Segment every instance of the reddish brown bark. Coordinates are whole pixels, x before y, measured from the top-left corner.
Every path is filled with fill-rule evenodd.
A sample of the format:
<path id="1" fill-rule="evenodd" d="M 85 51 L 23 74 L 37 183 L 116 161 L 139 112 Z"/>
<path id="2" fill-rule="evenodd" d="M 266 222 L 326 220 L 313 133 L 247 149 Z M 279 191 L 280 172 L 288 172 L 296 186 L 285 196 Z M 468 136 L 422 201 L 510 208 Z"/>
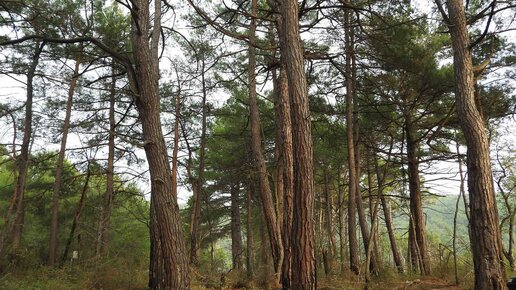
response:
<path id="1" fill-rule="evenodd" d="M 154 0 L 154 20 L 151 25 L 150 20 L 149 2 L 145 0 L 133 0 L 133 10 L 132 41 L 134 62 L 133 66 L 127 67 L 132 91 L 142 127 L 145 151 L 149 167 L 151 186 L 151 215 L 150 224 L 151 246 L 149 278 L 149 289 L 188 289 L 190 283 L 188 262 L 177 201 L 173 195 L 174 190 L 170 176 L 171 170 L 161 125 L 160 114 L 159 77 L 158 54 L 160 31 L 161 0 Z"/>
<path id="2" fill-rule="evenodd" d="M 277 217 L 273 200 L 271 189 L 268 178 L 262 146 L 260 119 L 257 99 L 256 86 L 256 57 L 255 46 L 256 20 L 252 17 L 249 32 L 249 43 L 248 52 L 249 56 L 248 73 L 249 106 L 252 148 L 253 155 L 258 176 L 259 186 L 259 190 L 269 237 L 273 260 L 274 270 L 276 274 L 276 279 L 279 285 L 279 281 L 283 257 L 283 247 L 281 239 L 280 226 L 277 221 Z M 257 0 L 252 0 L 251 10 L 251 16 L 256 17 L 257 13 Z"/>
<path id="3" fill-rule="evenodd" d="M 283 288 L 288 289 L 291 287 L 290 282 L 292 278 L 292 258 L 290 240 L 292 230 L 293 198 L 293 174 L 291 116 L 288 89 L 288 84 L 285 65 L 281 63 L 278 78 L 275 78 L 274 89 L 276 101 L 277 123 L 278 129 L 277 145 L 279 148 L 279 155 L 277 159 L 277 163 L 278 170 L 277 177 L 282 188 L 278 191 L 282 194 L 277 196 L 282 199 L 282 208 L 278 209 L 282 212 L 281 230 L 284 254 L 281 278 Z"/>
<path id="4" fill-rule="evenodd" d="M 283 18 L 284 35 L 280 36 L 280 46 L 287 73 L 290 103 L 291 108 L 294 180 L 293 184 L 293 219 L 291 240 L 292 262 L 292 289 L 316 289 L 316 272 L 314 226 L 314 199 L 313 168 L 313 156 L 311 126 L 306 78 L 304 68 L 303 49 L 300 38 L 298 14 L 299 10 L 297 1 L 289 0 L 281 3 L 281 14 Z"/>
<path id="5" fill-rule="evenodd" d="M 475 104 L 473 70 L 472 57 L 466 19 L 463 2 L 459 0 L 448 0 L 447 4 L 449 15 L 449 25 L 454 55 L 455 87 L 455 92 L 457 111 L 468 149 L 467 154 L 468 190 L 470 198 L 471 220 L 471 234 L 470 238 L 472 245 L 475 279 L 475 289 L 507 289 L 506 282 L 506 275 L 503 260 L 501 236 L 498 226 L 498 212 L 495 197 L 491 165 L 490 161 L 488 135 L 480 112 Z"/>
<path id="6" fill-rule="evenodd" d="M 417 155 L 417 143 L 415 135 L 415 130 L 412 123 L 411 116 L 406 113 L 405 120 L 405 132 L 407 148 L 408 177 L 409 179 L 410 205 L 410 218 L 409 245 L 409 249 L 411 253 L 411 259 L 413 270 L 419 269 L 422 275 L 429 275 L 431 270 L 430 265 L 429 255 L 426 243 L 425 230 L 425 224 L 422 206 L 421 187 L 419 173 L 419 161 Z"/>

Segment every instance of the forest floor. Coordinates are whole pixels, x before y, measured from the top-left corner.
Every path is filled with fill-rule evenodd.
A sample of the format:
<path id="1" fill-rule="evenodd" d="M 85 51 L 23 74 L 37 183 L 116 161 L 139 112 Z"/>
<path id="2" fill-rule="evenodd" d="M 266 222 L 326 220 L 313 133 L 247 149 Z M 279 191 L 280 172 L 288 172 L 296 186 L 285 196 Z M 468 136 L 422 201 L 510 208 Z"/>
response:
<path id="1" fill-rule="evenodd" d="M 131 273 L 122 267 L 106 269 L 85 269 L 75 268 L 51 269 L 44 266 L 37 270 L 33 269 L 23 272 L 5 273 L 0 276 L 0 290 L 71 290 L 92 289 L 115 290 L 146 290 L 147 278 L 146 271 L 138 271 L 138 273 Z M 459 286 L 455 286 L 451 271 L 440 275 L 425 277 L 421 277 L 413 275 L 381 275 L 373 278 L 367 288 L 364 282 L 347 275 L 323 276 L 318 278 L 318 289 L 325 290 L 352 290 L 359 289 L 399 290 L 420 289 L 427 290 L 436 289 L 459 290 L 472 289 L 472 275 L 462 275 L 463 282 Z M 210 284 L 205 281 L 193 281 L 191 290 L 224 289 L 228 290 L 245 289 L 276 289 L 259 281 L 260 277 L 250 283 L 238 283 L 228 275 L 222 288 L 220 288 L 220 279 L 213 277 Z"/>
<path id="2" fill-rule="evenodd" d="M 319 289 L 326 290 L 348 289 L 350 290 L 361 289 L 375 290 L 373 289 L 386 290 L 413 290 L 417 289 L 426 290 L 438 289 L 455 290 L 462 290 L 471 289 L 470 280 L 460 285 L 456 285 L 451 279 L 435 277 L 423 277 L 408 279 L 403 279 L 403 277 L 396 277 L 389 279 L 376 279 L 366 287 L 365 282 L 341 281 L 340 282 L 334 281 L 325 282 L 325 279 L 321 279 L 319 283 Z"/>

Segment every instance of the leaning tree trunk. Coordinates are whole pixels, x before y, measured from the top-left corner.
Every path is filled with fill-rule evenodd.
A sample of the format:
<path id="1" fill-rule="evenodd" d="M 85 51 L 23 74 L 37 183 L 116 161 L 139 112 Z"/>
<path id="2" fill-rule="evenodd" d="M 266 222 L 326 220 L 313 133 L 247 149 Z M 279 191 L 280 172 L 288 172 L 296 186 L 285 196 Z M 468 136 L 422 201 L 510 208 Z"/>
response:
<path id="1" fill-rule="evenodd" d="M 262 147 L 259 110 L 257 101 L 256 84 L 256 65 L 255 38 L 256 26 L 257 0 L 252 0 L 252 9 L 251 13 L 253 17 L 251 21 L 249 32 L 249 44 L 248 51 L 249 55 L 248 72 L 248 83 L 249 103 L 252 149 L 258 175 L 260 196 L 262 201 L 263 211 L 266 222 L 272 253 L 274 269 L 276 276 L 277 284 L 279 281 L 283 257 L 283 246 L 281 240 L 280 228 L 278 226 L 274 203 L 272 199 L 272 193 L 268 178 Z"/>
<path id="2" fill-rule="evenodd" d="M 71 115 L 74 91 L 77 83 L 78 75 L 81 62 L 81 51 L 78 51 L 77 57 L 73 73 L 69 84 L 65 116 L 63 126 L 62 137 L 55 170 L 55 179 L 53 189 L 53 197 L 51 213 L 51 222 L 49 244 L 49 250 L 48 265 L 52 267 L 55 265 L 57 254 L 56 252 L 57 248 L 58 220 L 59 205 L 62 185 L 62 176 L 65 156 L 68 133 L 69 132 Z"/>
<path id="3" fill-rule="evenodd" d="M 203 186 L 204 186 L 205 155 L 206 141 L 207 119 L 208 110 L 207 105 L 207 92 L 205 76 L 206 71 L 205 58 L 204 53 L 201 58 L 201 74 L 202 96 L 202 124 L 200 141 L 198 174 L 197 178 L 193 178 L 191 171 L 191 152 L 189 149 L 189 167 L 188 171 L 189 177 L 192 183 L 193 193 L 193 199 L 191 219 L 190 238 L 190 263 L 195 266 L 199 267 L 199 256 L 201 239 L 200 226 L 202 205 L 205 199 Z"/>
<path id="4" fill-rule="evenodd" d="M 103 254 L 107 254 L 109 247 L 109 241 L 110 223 L 113 199 L 114 197 L 114 175 L 115 141 L 115 136 L 116 122 L 115 118 L 116 84 L 116 79 L 115 72 L 116 74 L 115 64 L 112 64 L 110 91 L 109 94 L 109 117 L 108 152 L 106 179 L 106 190 L 103 199 L 102 212 L 100 222 L 99 232 L 97 244 L 96 254 L 99 258 Z"/>
<path id="5" fill-rule="evenodd" d="M 276 128 L 276 168 L 277 190 L 276 197 L 280 206 L 277 210 L 283 250 L 283 260 L 280 279 L 283 289 L 290 289 L 292 277 L 292 256 L 290 239 L 292 234 L 293 204 L 293 170 L 292 125 L 288 83 L 285 61 L 281 59 L 285 56 L 280 54 L 280 64 L 278 70 L 273 70 L 273 87 L 275 99 Z M 284 37 L 284 27 L 280 9 L 281 3 L 276 0 L 269 0 L 268 2 L 275 14 L 275 25 L 279 38 Z M 275 45 L 274 39 L 272 44 Z M 271 60 L 276 62 L 276 59 Z"/>
<path id="6" fill-rule="evenodd" d="M 475 104 L 472 56 L 467 28 L 467 22 L 462 0 L 447 0 L 449 15 L 449 26 L 454 54 L 455 90 L 457 110 L 463 132 L 466 140 L 467 150 L 468 191 L 470 197 L 471 219 L 471 237 L 475 277 L 475 289 L 507 289 L 505 268 L 503 262 L 501 234 L 498 225 L 498 215 L 489 152 L 489 147 L 487 131 L 479 111 Z"/>
<path id="7" fill-rule="evenodd" d="M 284 35 L 280 37 L 280 46 L 287 72 L 291 111 L 293 146 L 293 170 L 294 174 L 293 191 L 293 218 L 291 242 L 292 260 L 292 289 L 316 289 L 316 271 L 314 225 L 314 200 L 313 165 L 313 155 L 310 114 L 309 110 L 307 84 L 304 68 L 303 49 L 300 38 L 298 14 L 299 12 L 297 0 L 289 0 L 281 3 L 281 14 L 283 18 Z"/>
<path id="8" fill-rule="evenodd" d="M 36 43 L 35 46 L 36 46 L 32 62 L 27 73 L 27 98 L 25 106 L 24 133 L 19 157 L 17 158 L 18 176 L 15 186 L 16 200 L 15 204 L 14 221 L 12 225 L 11 235 L 12 239 L 11 254 L 11 259 L 16 263 L 17 261 L 19 249 L 21 245 L 21 241 L 23 229 L 25 213 L 25 207 L 24 200 L 26 181 L 29 164 L 30 152 L 30 146 L 32 134 L 33 98 L 34 91 L 33 82 L 35 76 L 41 53 L 45 44 Z"/>
<path id="9" fill-rule="evenodd" d="M 394 234 L 394 230 L 393 225 L 391 212 L 389 202 L 383 193 L 385 177 L 386 177 L 386 170 L 384 167 L 381 174 L 380 173 L 378 158 L 378 156 L 375 152 L 374 159 L 375 173 L 377 177 L 378 181 L 378 194 L 380 198 L 381 203 L 384 215 L 384 218 L 386 226 L 394 262 L 396 266 L 398 273 L 404 273 L 404 268 L 403 261 L 397 245 L 396 238 Z M 383 177 L 380 178 L 380 174 Z M 392 150 L 392 145 L 390 150 Z"/>
<path id="10" fill-rule="evenodd" d="M 142 128 L 145 151 L 148 163 L 151 183 L 151 207 L 150 231 L 151 245 L 149 279 L 149 289 L 188 289 L 190 283 L 188 262 L 178 205 L 173 195 L 172 180 L 170 176 L 171 170 L 161 125 L 160 112 L 158 49 L 159 45 L 160 27 L 161 1 L 155 0 L 154 22 L 151 30 L 149 2 L 145 0 L 134 0 L 132 34 L 134 65 L 127 68 Z M 149 33 L 151 37 L 149 42 Z"/>
<path id="11" fill-rule="evenodd" d="M 85 203 L 87 193 L 89 189 L 89 183 L 91 175 L 91 171 L 89 162 L 86 170 L 87 170 L 85 179 L 83 187 L 81 193 L 80 199 L 76 207 L 74 218 L 71 226 L 70 231 L 64 250 L 63 255 L 61 259 L 61 265 L 64 265 L 68 257 L 69 250 L 76 232 Z"/>
<path id="12" fill-rule="evenodd" d="M 8 207 L 4 215 L 4 226 L 0 234 L 0 272 L 4 272 L 4 265 L 2 261 L 4 256 L 4 252 L 7 235 L 11 233 L 12 225 L 11 221 L 13 214 L 13 210 L 15 210 L 15 206 L 17 197 L 16 187 L 14 187 L 13 193 L 10 200 Z M 18 176 L 18 171 L 16 166 L 17 162 L 16 150 L 17 130 L 17 126 L 16 119 L 11 111 L 5 111 L 11 118 L 13 125 L 12 151 L 12 159 L 13 165 L 12 176 L 13 184 L 16 183 Z"/>
<path id="13" fill-rule="evenodd" d="M 409 233 L 411 257 L 413 262 L 412 266 L 420 269 L 421 274 L 426 275 L 430 275 L 430 264 L 426 242 L 425 231 L 425 225 L 422 204 L 421 190 L 420 186 L 419 167 L 418 169 L 419 161 L 417 155 L 417 143 L 413 126 L 410 116 L 405 116 L 405 125 L 407 149 L 408 176 L 409 180 L 410 204 L 410 224 L 411 228 Z"/>

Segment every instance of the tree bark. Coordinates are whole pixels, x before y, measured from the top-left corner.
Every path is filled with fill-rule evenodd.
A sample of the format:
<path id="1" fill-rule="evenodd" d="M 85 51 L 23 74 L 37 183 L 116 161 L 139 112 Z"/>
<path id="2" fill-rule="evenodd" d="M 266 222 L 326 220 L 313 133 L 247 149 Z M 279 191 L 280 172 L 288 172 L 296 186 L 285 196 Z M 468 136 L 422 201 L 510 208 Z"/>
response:
<path id="1" fill-rule="evenodd" d="M 68 257 L 69 250 L 72 242 L 75 235 L 75 232 L 79 223 L 82 212 L 85 202 L 87 193 L 89 189 L 89 182 L 91 174 L 90 166 L 88 162 L 88 165 L 86 175 L 83 187 L 81 192 L 81 196 L 79 201 L 77 205 L 74 217 L 68 238 L 66 243 L 61 261 L 61 265 L 64 265 Z"/>
<path id="2" fill-rule="evenodd" d="M 252 0 L 251 13 L 252 17 L 249 32 L 249 43 L 248 52 L 249 56 L 248 71 L 248 83 L 249 103 L 252 149 L 256 168 L 257 168 L 260 195 L 267 227 L 273 259 L 274 270 L 276 277 L 276 281 L 279 285 L 281 275 L 281 271 L 283 256 L 283 246 L 281 240 L 280 228 L 278 224 L 271 189 L 268 178 L 267 171 L 262 148 L 262 144 L 260 122 L 259 109 L 257 100 L 256 85 L 256 62 L 255 41 L 257 4 L 257 0 Z"/>
<path id="3" fill-rule="evenodd" d="M 380 199 L 382 206 L 384 214 L 384 218 L 390 243 L 390 245 L 393 257 L 398 273 L 404 273 L 404 267 L 402 258 L 398 248 L 392 222 L 392 217 L 389 203 L 386 197 L 381 192 Z"/>
<path id="4" fill-rule="evenodd" d="M 108 252 L 109 246 L 110 221 L 114 194 L 114 170 L 115 138 L 116 122 L 115 118 L 116 84 L 116 79 L 115 75 L 116 73 L 115 64 L 112 64 L 111 79 L 109 99 L 109 124 L 108 147 L 108 154 L 106 176 L 106 190 L 103 199 L 102 211 L 99 230 L 99 237 L 97 244 L 96 256 L 99 257 Z"/>
<path id="5" fill-rule="evenodd" d="M 292 266 L 292 289 L 316 289 L 316 271 L 314 225 L 314 199 L 313 168 L 313 155 L 310 114 L 309 110 L 307 84 L 304 68 L 303 49 L 300 38 L 298 14 L 299 10 L 297 1 L 289 0 L 281 3 L 281 14 L 283 18 L 284 35 L 280 39 L 280 48 L 283 55 L 282 61 L 286 64 L 291 111 L 293 146 L 293 170 L 294 174 L 293 189 L 293 219 L 291 240 Z"/>
<path id="6" fill-rule="evenodd" d="M 422 207 L 422 203 L 419 172 L 419 161 L 417 155 L 417 143 L 414 128 L 410 116 L 406 113 L 405 120 L 405 134 L 407 146 L 407 158 L 409 183 L 410 201 L 410 224 L 411 228 L 409 234 L 409 248 L 411 252 L 412 265 L 416 270 L 418 267 L 422 275 L 430 275 L 430 264 L 426 242 L 424 217 Z"/>
<path id="7" fill-rule="evenodd" d="M 325 210 L 325 222 L 326 234 L 328 242 L 327 251 L 329 248 L 327 260 L 328 268 L 327 275 L 330 275 L 332 273 L 333 263 L 333 259 L 336 253 L 335 247 L 335 243 L 333 229 L 333 204 L 332 197 L 329 186 L 329 182 L 328 172 L 325 172 L 324 193 L 326 207 Z"/>
<path id="8" fill-rule="evenodd" d="M 489 147 L 487 131 L 480 113 L 475 104 L 473 70 L 472 58 L 463 2 L 459 0 L 448 0 L 447 4 L 449 15 L 449 25 L 454 55 L 455 91 L 457 111 L 468 149 L 467 154 L 468 189 L 470 198 L 471 218 L 471 236 L 475 278 L 475 289 L 507 289 L 505 268 L 503 262 L 501 235 L 498 226 L 498 217 L 489 152 Z"/>
<path id="9" fill-rule="evenodd" d="M 348 167 L 348 228 L 349 250 L 349 258 L 350 268 L 352 272 L 358 275 L 360 271 L 359 260 L 359 252 L 356 225 L 356 211 L 358 191 L 356 179 L 357 180 L 355 153 L 354 131 L 353 129 L 354 125 L 353 114 L 354 110 L 353 105 L 354 87 L 355 85 L 352 76 L 352 61 L 353 47 L 351 33 L 351 11 L 345 9 L 344 14 L 345 50 L 346 54 L 345 72 L 346 84 L 346 112 Z"/>
<path id="10" fill-rule="evenodd" d="M 4 272 L 4 266 L 2 261 L 4 256 L 4 251 L 7 237 L 11 232 L 13 224 L 11 221 L 13 217 L 13 212 L 15 209 L 16 203 L 18 196 L 15 185 L 12 196 L 10 200 L 9 205 L 6 211 L 4 217 L 4 226 L 1 233 L 0 240 L 0 272 Z M 16 149 L 17 131 L 17 126 L 16 119 L 12 112 L 8 111 L 7 112 L 11 118 L 13 125 L 12 152 L 12 158 L 13 166 L 12 175 L 13 185 L 16 184 L 18 176 Z"/>
<path id="11" fill-rule="evenodd" d="M 339 167 L 337 174 L 338 174 L 337 180 L 338 192 L 338 214 L 339 236 L 339 242 L 340 264 L 340 270 L 341 274 L 344 274 L 347 268 L 345 265 L 345 244 L 346 246 L 345 239 L 345 230 L 346 232 L 345 226 L 346 220 L 345 222 L 344 207 L 344 195 L 343 184 L 341 187 L 341 171 Z"/>
<path id="12" fill-rule="evenodd" d="M 82 56 L 82 52 L 80 50 L 77 54 L 74 70 L 69 84 L 65 115 L 60 148 L 57 159 L 55 171 L 55 179 L 53 189 L 53 196 L 51 214 L 51 222 L 49 244 L 49 249 L 48 266 L 54 267 L 57 256 L 56 249 L 57 251 L 58 218 L 59 206 L 62 184 L 62 177 L 67 141 L 68 134 L 70 126 L 71 113 L 72 109 L 74 91 L 77 83 L 78 75 Z"/>
<path id="13" fill-rule="evenodd" d="M 42 51 L 45 43 L 36 43 L 33 59 L 27 74 L 27 98 L 25 106 L 24 131 L 20 154 L 17 159 L 18 177 L 16 181 L 15 190 L 17 196 L 15 204 L 14 222 L 13 223 L 11 233 L 12 240 L 11 255 L 11 260 L 16 264 L 18 259 L 19 249 L 21 245 L 21 241 L 24 223 L 25 209 L 24 198 L 27 174 L 30 160 L 30 146 L 32 134 L 33 99 L 34 93 L 33 83 L 40 57 Z"/>
<path id="14" fill-rule="evenodd" d="M 247 274 L 249 279 L 253 279 L 254 275 L 254 235 L 253 231 L 252 196 L 252 190 L 250 184 L 251 182 L 249 181 L 246 198 L 247 208 L 247 216 L 246 225 L 247 229 L 246 236 L 246 260 Z"/>
<path id="15" fill-rule="evenodd" d="M 180 137 L 179 133 L 181 112 L 181 84 L 178 79 L 178 89 L 175 100 L 175 109 L 174 132 L 173 154 L 172 159 L 172 169 L 171 176 L 173 187 L 174 192 L 173 193 L 174 198 L 177 200 L 177 179 L 178 163 L 179 141 Z"/>
<path id="16" fill-rule="evenodd" d="M 201 72 L 202 98 L 202 124 L 199 153 L 199 162 L 198 175 L 195 180 L 190 172 L 190 179 L 192 184 L 193 198 L 190 235 L 191 238 L 190 243 L 190 263 L 195 266 L 199 267 L 199 254 L 201 241 L 200 234 L 201 206 L 205 198 L 203 189 L 204 183 L 205 156 L 207 121 L 207 92 L 205 76 L 205 57 L 203 53 L 201 60 Z M 189 162 L 190 166 L 191 162 Z"/>
<path id="17" fill-rule="evenodd" d="M 274 78 L 274 91 L 276 99 L 277 124 L 278 128 L 277 139 L 277 143 L 279 155 L 277 159 L 278 172 L 277 175 L 279 180 L 281 180 L 281 194 L 278 198 L 283 198 L 281 211 L 282 211 L 281 231 L 284 255 L 281 276 L 282 285 L 283 289 L 290 289 L 292 276 L 292 256 L 291 252 L 290 239 L 292 231 L 293 207 L 293 178 L 292 133 L 291 115 L 288 91 L 288 83 L 286 73 L 286 67 L 282 61 L 280 67 L 279 76 Z M 282 29 L 281 25 L 277 25 L 278 29 Z"/>
<path id="18" fill-rule="evenodd" d="M 173 195 L 172 181 L 170 177 L 171 170 L 161 125 L 160 114 L 159 77 L 158 54 L 160 31 L 161 0 L 154 0 L 154 24 L 150 24 L 149 2 L 145 0 L 133 0 L 132 38 L 134 65 L 127 68 L 135 101 L 142 127 L 145 153 L 148 161 L 151 184 L 151 216 L 150 225 L 151 245 L 149 279 L 149 289 L 188 289 L 190 283 L 188 262 L 178 205 Z"/>
<path id="19" fill-rule="evenodd" d="M 381 256 L 379 252 L 378 229 L 378 222 L 375 222 L 373 228 L 373 221 L 378 220 L 378 206 L 376 206 L 380 204 L 379 197 L 380 189 L 379 187 L 373 203 L 373 197 L 374 195 L 372 181 L 373 177 L 372 174 L 371 161 L 373 153 L 369 151 L 368 153 L 367 162 L 368 186 L 369 216 L 371 227 L 371 234 L 370 239 L 373 243 L 371 253 L 377 264 L 376 266 L 378 271 L 381 267 Z M 382 176 L 377 176 L 377 181 L 383 182 Z M 380 187 L 380 184 L 377 185 Z"/>
<path id="20" fill-rule="evenodd" d="M 232 185 L 230 191 L 231 197 L 231 230 L 232 252 L 232 268 L 236 270 L 242 270 L 242 249 L 241 230 L 240 221 L 239 198 L 239 185 Z"/>

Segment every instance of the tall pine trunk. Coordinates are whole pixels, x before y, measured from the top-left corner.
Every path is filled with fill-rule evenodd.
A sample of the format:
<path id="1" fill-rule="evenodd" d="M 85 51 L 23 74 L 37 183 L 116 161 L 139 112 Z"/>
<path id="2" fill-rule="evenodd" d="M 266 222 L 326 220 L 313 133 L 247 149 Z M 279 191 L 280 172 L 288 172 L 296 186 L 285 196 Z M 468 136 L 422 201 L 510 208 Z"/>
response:
<path id="1" fill-rule="evenodd" d="M 358 275 L 360 271 L 359 258 L 359 253 L 356 224 L 356 213 L 357 205 L 356 201 L 358 196 L 357 179 L 358 179 L 356 169 L 354 133 L 353 106 L 354 87 L 355 85 L 352 76 L 352 62 L 353 46 L 351 33 L 351 11 L 345 9 L 344 14 L 344 25 L 346 61 L 345 65 L 346 87 L 346 117 L 347 139 L 348 173 L 348 228 L 349 250 L 349 258 L 350 268 L 352 272 Z"/>
<path id="2" fill-rule="evenodd" d="M 69 85 L 66 106 L 65 117 L 62 130 L 62 135 L 59 153 L 58 154 L 55 171 L 55 179 L 53 189 L 53 196 L 51 214 L 51 222 L 49 244 L 49 250 L 48 265 L 52 267 L 55 265 L 57 257 L 57 245 L 58 223 L 59 204 L 61 195 L 61 190 L 63 182 L 62 177 L 67 141 L 70 123 L 74 92 L 77 82 L 79 70 L 81 62 L 82 52 L 79 51 L 76 58 L 74 70 Z"/>
<path id="3" fill-rule="evenodd" d="M 17 165 L 18 177 L 16 181 L 15 188 L 16 199 L 15 204 L 14 219 L 11 231 L 12 242 L 11 251 L 11 259 L 16 265 L 20 248 L 25 216 L 25 192 L 26 182 L 30 158 L 30 148 L 32 133 L 33 100 L 34 94 L 34 88 L 33 83 L 42 50 L 45 44 L 43 43 L 35 43 L 35 49 L 32 61 L 27 74 L 27 87 L 26 91 L 27 97 L 25 106 L 24 131 L 20 154 L 17 159 Z"/>
<path id="4" fill-rule="evenodd" d="M 201 213 L 201 209 L 205 198 L 203 189 L 204 183 L 205 155 L 206 141 L 207 119 L 208 108 L 207 107 L 207 92 L 205 76 L 206 71 L 205 56 L 202 54 L 201 61 L 201 74 L 202 96 L 202 124 L 200 141 L 198 174 L 197 178 L 194 178 L 191 172 L 191 151 L 189 151 L 189 164 L 190 168 L 188 172 L 192 184 L 193 194 L 193 201 L 191 219 L 190 238 L 190 263 L 195 266 L 199 266 L 199 255 L 201 239 L 200 227 Z"/>
<path id="5" fill-rule="evenodd" d="M 154 22 L 151 26 L 150 19 L 149 2 L 145 0 L 134 0 L 132 34 L 134 65 L 127 68 L 142 128 L 145 151 L 149 167 L 151 185 L 150 228 L 151 245 L 149 279 L 149 289 L 188 289 L 190 283 L 188 262 L 178 205 L 173 195 L 174 191 L 170 174 L 171 170 L 161 125 L 160 112 L 158 52 L 160 32 L 161 1 L 154 0 Z M 149 33 L 151 37 L 149 42 Z"/>
<path id="6" fill-rule="evenodd" d="M 282 61 L 280 65 L 279 76 L 275 78 L 274 86 L 277 116 L 278 135 L 277 140 L 277 146 L 279 147 L 278 167 L 278 179 L 281 179 L 282 193 L 278 198 L 282 198 L 282 212 L 281 231 L 284 255 L 281 275 L 282 287 L 285 289 L 290 289 L 290 284 L 292 277 L 292 256 L 290 243 L 290 239 L 292 231 L 293 207 L 293 178 L 292 133 L 291 115 L 288 91 L 288 83 L 286 73 L 286 67 Z M 280 24 L 277 29 L 280 29 Z"/>
<path id="7" fill-rule="evenodd" d="M 281 3 L 281 14 L 283 18 L 284 35 L 280 36 L 280 47 L 286 67 L 290 100 L 292 125 L 293 163 L 294 180 L 293 184 L 293 217 L 291 241 L 292 265 L 292 280 L 291 285 L 292 289 L 316 289 L 316 271 L 314 225 L 314 205 L 313 156 L 311 126 L 308 98 L 307 84 L 304 67 L 303 49 L 299 29 L 299 9 L 297 1 L 289 0 Z"/>
<path id="8" fill-rule="evenodd" d="M 259 182 L 259 190 L 262 203 L 264 216 L 266 223 L 272 253 L 274 269 L 276 276 L 276 281 L 279 285 L 279 279 L 281 275 L 281 268 L 283 257 L 283 246 L 281 240 L 280 228 L 277 221 L 277 217 L 270 187 L 262 146 L 261 132 L 259 110 L 257 99 L 256 84 L 256 62 L 255 41 L 257 4 L 257 0 L 252 0 L 251 13 L 252 17 L 249 32 L 249 43 L 248 52 L 249 56 L 248 71 L 248 82 L 249 104 L 252 149 Z"/>
<path id="9" fill-rule="evenodd" d="M 430 264 L 426 242 L 424 217 L 422 207 L 421 189 L 419 171 L 419 161 L 417 155 L 417 141 L 415 135 L 415 130 L 413 126 L 411 118 L 407 115 L 405 118 L 405 134 L 407 146 L 407 156 L 408 170 L 410 201 L 410 212 L 409 247 L 412 265 L 413 269 L 419 269 L 422 275 L 430 275 Z"/>
<path id="10" fill-rule="evenodd" d="M 103 199 L 102 212 L 99 227 L 96 255 L 99 256 L 108 252 L 109 246 L 110 221 L 114 194 L 114 175 L 115 141 L 116 120 L 115 119 L 116 83 L 116 73 L 115 64 L 112 64 L 111 81 L 109 91 L 109 123 L 108 146 L 108 154 L 106 176 L 106 188 Z"/>
<path id="11" fill-rule="evenodd" d="M 507 289 L 505 268 L 503 262 L 501 233 L 499 229 L 498 214 L 495 196 L 489 152 L 489 147 L 487 131 L 480 113 L 475 103 L 472 57 L 465 13 L 462 0 L 448 0 L 447 4 L 449 15 L 449 24 L 454 55 L 455 87 L 455 93 L 457 110 L 462 129 L 466 140 L 467 152 L 468 191 L 470 197 L 471 221 L 471 231 L 470 238 L 472 245 L 475 279 L 475 289 Z"/>

